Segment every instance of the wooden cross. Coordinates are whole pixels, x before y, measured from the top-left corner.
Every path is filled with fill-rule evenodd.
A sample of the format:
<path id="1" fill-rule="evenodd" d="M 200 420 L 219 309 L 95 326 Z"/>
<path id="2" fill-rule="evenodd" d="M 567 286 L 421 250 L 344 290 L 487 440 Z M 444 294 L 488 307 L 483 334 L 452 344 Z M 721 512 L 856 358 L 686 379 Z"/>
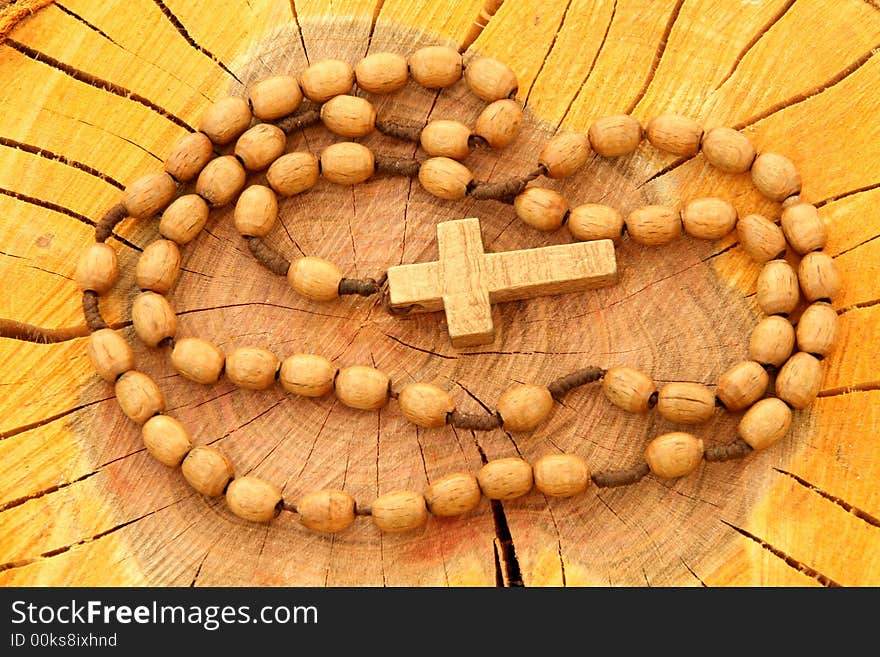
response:
<path id="1" fill-rule="evenodd" d="M 455 348 L 491 343 L 495 336 L 490 304 L 569 292 L 611 285 L 617 280 L 617 269 L 613 242 L 609 239 L 498 253 L 484 253 L 478 218 L 468 218 L 439 223 L 437 227 L 439 254 L 439 261 L 390 267 L 388 271 L 389 307 L 421 312 L 445 311 L 451 342 Z"/>

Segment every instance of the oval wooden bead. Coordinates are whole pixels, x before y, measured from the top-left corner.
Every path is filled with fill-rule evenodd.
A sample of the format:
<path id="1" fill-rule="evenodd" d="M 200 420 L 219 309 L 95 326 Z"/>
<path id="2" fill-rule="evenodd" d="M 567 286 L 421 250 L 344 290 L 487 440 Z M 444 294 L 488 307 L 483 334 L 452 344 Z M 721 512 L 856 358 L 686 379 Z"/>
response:
<path id="1" fill-rule="evenodd" d="M 355 74 L 358 87 L 371 93 L 384 94 L 396 91 L 406 86 L 409 76 L 409 70 L 406 58 L 399 54 L 388 52 L 382 52 L 369 55 L 360 60 L 355 67 Z"/>
<path id="2" fill-rule="evenodd" d="M 218 157 L 209 162 L 198 176 L 195 189 L 196 193 L 200 196 L 212 207 L 219 207 L 230 203 L 244 187 L 246 180 L 246 172 L 238 160 L 232 155 Z"/>
<path id="3" fill-rule="evenodd" d="M 615 157 L 632 153 L 638 147 L 643 135 L 643 128 L 637 120 L 628 115 L 614 115 L 600 118 L 591 125 L 588 132 L 588 136 L 591 147 L 597 153 L 605 157 Z"/>
<path id="4" fill-rule="evenodd" d="M 291 196 L 307 190 L 314 186 L 318 179 L 320 171 L 318 158 L 307 152 L 293 152 L 281 156 L 271 164 L 267 172 L 267 181 L 274 191 L 283 196 Z"/>
<path id="5" fill-rule="evenodd" d="M 189 380 L 202 384 L 212 384 L 218 381 L 225 364 L 225 356 L 221 350 L 206 340 L 194 337 L 187 337 L 176 341 L 171 354 L 171 363 L 178 373 Z"/>
<path id="6" fill-rule="evenodd" d="M 679 211 L 672 207 L 656 205 L 650 205 L 636 209 L 628 215 L 625 221 L 627 231 L 632 239 L 637 243 L 644 245 L 662 245 L 671 242 L 682 234 L 682 223 Z"/>
<path id="7" fill-rule="evenodd" d="M 371 177 L 375 171 L 375 161 L 373 153 L 366 147 L 356 142 L 340 142 L 329 146 L 321 153 L 320 160 L 321 173 L 329 181 L 337 184 L 348 185 L 358 184 L 365 181 Z"/>
<path id="8" fill-rule="evenodd" d="M 469 184 L 474 180 L 472 174 L 466 166 L 450 158 L 444 157 L 431 157 L 421 164 L 418 175 L 420 182 L 424 189 L 436 197 L 447 200 L 453 200 L 463 198 L 467 193 Z"/>
<path id="9" fill-rule="evenodd" d="M 443 477 L 432 484 L 425 490 L 424 495 L 428 509 L 435 516 L 446 517 L 460 515 L 471 511 L 479 505 L 483 494 L 475 477 L 468 473 L 453 473 Z"/>
<path id="10" fill-rule="evenodd" d="M 220 450 L 211 446 L 197 446 L 192 449 L 184 459 L 181 465 L 182 474 L 194 490 L 206 496 L 215 497 L 222 495 L 230 481 L 234 476 L 234 467 L 229 458 Z"/>
<path id="11" fill-rule="evenodd" d="M 209 208 L 205 200 L 196 194 L 188 194 L 179 197 L 168 206 L 163 213 L 159 225 L 159 233 L 165 238 L 173 241 L 179 245 L 187 244 L 195 238 L 206 224 L 209 213 Z"/>
<path id="12" fill-rule="evenodd" d="M 723 199 L 710 197 L 693 200 L 686 205 L 681 215 L 682 222 L 685 232 L 696 238 L 711 240 L 721 239 L 734 230 L 737 222 L 737 211 L 731 203 Z"/>
<path id="13" fill-rule="evenodd" d="M 260 478 L 252 476 L 244 476 L 233 479 L 226 491 L 226 501 L 230 510 L 238 517 L 251 522 L 269 522 L 274 519 L 278 511 L 278 506 L 282 499 L 281 491 L 275 485 Z"/>
<path id="14" fill-rule="evenodd" d="M 171 151 L 165 160 L 165 171 L 178 182 L 187 182 L 195 179 L 214 154 L 214 146 L 209 137 L 201 132 L 194 132 L 184 136 L 173 146 Z"/>
<path id="15" fill-rule="evenodd" d="M 804 409 L 816 398 L 821 387 L 823 376 L 823 369 L 822 362 L 813 355 L 803 352 L 797 352 L 783 365 L 776 377 L 775 387 L 777 396 L 795 409 Z"/>
<path id="16" fill-rule="evenodd" d="M 506 147 L 515 140 L 519 132 L 523 118 L 522 109 L 518 103 L 508 98 L 490 103 L 479 115 L 475 124 L 474 134 L 483 139 L 493 148 L 500 149 Z"/>
<path id="17" fill-rule="evenodd" d="M 618 366 L 608 369 L 602 380 L 602 388 L 609 401 L 616 406 L 630 412 L 637 413 L 647 412 L 655 403 L 657 390 L 653 380 L 641 371 L 626 366 Z"/>
<path id="18" fill-rule="evenodd" d="M 426 46 L 415 51 L 409 58 L 409 67 L 413 80 L 420 85 L 429 89 L 444 88 L 453 85 L 461 78 L 462 70 L 462 61 L 460 53 L 453 48 L 442 46 Z"/>
<path id="19" fill-rule="evenodd" d="M 747 255 L 759 264 L 775 259 L 780 259 L 784 256 L 786 249 L 786 240 L 781 228 L 776 224 L 763 216 L 755 214 L 751 214 L 739 220 L 736 227 L 739 241 Z"/>
<path id="20" fill-rule="evenodd" d="M 703 441 L 699 438 L 685 432 L 671 432 L 657 437 L 648 444 L 645 453 L 645 459 L 652 473 L 661 478 L 675 478 L 683 476 L 695 470 L 699 465 L 702 459 L 704 450 Z"/>
<path id="21" fill-rule="evenodd" d="M 284 153 L 287 142 L 287 136 L 281 129 L 274 125 L 266 123 L 260 123 L 245 131 L 238 139 L 235 144 L 234 153 L 241 161 L 246 169 L 250 171 L 256 171 L 265 169 Z"/>
<path id="22" fill-rule="evenodd" d="M 250 90 L 249 97 L 254 116 L 265 121 L 271 121 L 290 115 L 300 107 L 303 97 L 302 91 L 296 78 L 289 75 L 275 75 L 257 82 Z"/>
<path id="23" fill-rule="evenodd" d="M 353 138 L 364 137 L 375 129 L 376 111 L 372 104 L 367 100 L 358 96 L 346 95 L 339 95 L 332 98 L 323 104 L 320 111 L 321 120 L 330 131 L 343 136 Z"/>
<path id="24" fill-rule="evenodd" d="M 698 152 L 703 132 L 702 128 L 699 123 L 689 118 L 674 114 L 663 114 L 650 120 L 646 128 L 646 134 L 649 141 L 658 149 L 682 156 L 694 155 Z"/>
<path id="25" fill-rule="evenodd" d="M 327 59 L 311 65 L 302 72 L 300 79 L 300 84 L 302 91 L 306 97 L 315 102 L 322 103 L 337 95 L 346 94 L 351 90 L 355 77 L 352 67 L 344 61 L 332 59 Z"/>
<path id="26" fill-rule="evenodd" d="M 514 198 L 514 208 L 517 215 L 521 220 L 530 226 L 542 231 L 551 231 L 560 227 L 564 222 L 569 209 L 567 199 L 553 189 L 534 186 L 526 188 Z"/>
<path id="27" fill-rule="evenodd" d="M 285 391 L 307 397 L 321 397 L 332 390 L 337 369 L 329 360 L 321 356 L 312 354 L 295 354 L 282 361 L 279 373 L 279 379 Z"/>
<path id="28" fill-rule="evenodd" d="M 142 290 L 149 290 L 161 293 L 168 292 L 173 286 L 179 275 L 181 258 L 179 249 L 176 243 L 170 240 L 162 239 L 153 242 L 146 247 L 139 258 L 136 267 L 135 278 L 137 286 Z"/>
<path id="29" fill-rule="evenodd" d="M 106 327 L 93 332 L 90 336 L 87 350 L 89 358 L 96 372 L 106 381 L 113 382 L 122 374 L 134 368 L 135 364 L 134 354 L 127 340 L 114 330 Z"/>
<path id="30" fill-rule="evenodd" d="M 780 154 L 772 153 L 763 153 L 758 155 L 751 167 L 752 181 L 756 188 L 767 198 L 774 201 L 782 201 L 791 196 L 800 192 L 801 188 L 801 178 L 793 162 Z"/>
<path id="31" fill-rule="evenodd" d="M 732 412 L 738 411 L 748 407 L 760 398 L 765 392 L 769 383 L 769 375 L 757 361 L 740 361 L 723 373 L 719 380 L 716 391 L 716 395 L 726 409 Z"/>
<path id="32" fill-rule="evenodd" d="M 264 389 L 273 385 L 276 373 L 279 367 L 279 362 L 275 354 L 268 350 L 260 347 L 247 346 L 237 348 L 226 356 L 225 367 L 226 375 L 236 386 L 247 389 Z"/>
<path id="33" fill-rule="evenodd" d="M 477 478 L 480 487 L 484 495 L 490 499 L 505 500 L 513 499 L 525 495 L 531 490 L 533 483 L 533 473 L 532 466 L 523 459 L 515 457 L 509 457 L 489 461 L 478 471 Z"/>
<path id="34" fill-rule="evenodd" d="M 108 244 L 101 242 L 96 242 L 88 246 L 79 258 L 75 273 L 75 279 L 80 290 L 85 291 L 90 290 L 102 295 L 112 289 L 118 278 L 118 257 L 116 251 Z"/>
<path id="35" fill-rule="evenodd" d="M 552 409 L 553 399 L 549 389 L 545 386 L 526 384 L 516 384 L 503 393 L 497 404 L 497 410 L 502 420 L 503 428 L 512 431 L 529 431 L 533 429 L 546 419 Z"/>
<path id="36" fill-rule="evenodd" d="M 787 432 L 791 424 L 792 416 L 790 408 L 780 398 L 770 397 L 759 401 L 746 411 L 739 423 L 737 433 L 747 444 L 755 450 L 760 450 L 769 447 L 779 441 Z"/>
<path id="37" fill-rule="evenodd" d="M 410 421 L 420 426 L 431 428 L 445 426 L 447 415 L 455 409 L 454 401 L 449 393 L 434 385 L 422 383 L 413 383 L 405 386 L 399 393 L 397 401 L 404 416 Z"/>
<path id="38" fill-rule="evenodd" d="M 115 395 L 118 403 L 125 415 L 138 424 L 143 424 L 153 416 L 165 410 L 165 402 L 163 394 L 155 382 L 147 375 L 136 370 L 129 370 L 119 376 L 115 384 Z"/>
<path id="39" fill-rule="evenodd" d="M 233 219 L 236 230 L 243 236 L 266 236 L 275 225 L 278 214 L 278 202 L 275 194 L 270 188 L 260 185 L 251 185 L 242 192 L 237 200 L 233 214 Z"/>
<path id="40" fill-rule="evenodd" d="M 724 127 L 718 127 L 710 130 L 703 135 L 701 145 L 703 153 L 709 163 L 716 168 L 727 173 L 744 173 L 750 169 L 756 155 L 756 150 L 750 139 L 735 129 Z"/>
<path id="41" fill-rule="evenodd" d="M 790 356 L 794 347 L 795 339 L 795 329 L 788 320 L 778 315 L 763 318 L 751 333 L 748 350 L 750 359 L 764 365 L 781 366 Z"/>
<path id="42" fill-rule="evenodd" d="M 159 414 L 152 417 L 145 422 L 142 427 L 142 438 L 147 451 L 159 462 L 170 467 L 177 467 L 193 447 L 189 434 L 185 427 L 176 419 L 167 415 Z"/>
<path id="43" fill-rule="evenodd" d="M 587 241 L 605 239 L 611 239 L 616 243 L 620 241 L 624 226 L 624 219 L 621 213 L 613 207 L 599 204 L 584 204 L 571 209 L 567 223 L 568 229 L 574 238 L 581 241 Z"/>
<path id="44" fill-rule="evenodd" d="M 165 297 L 157 293 L 147 291 L 140 293 L 132 303 L 132 322 L 137 336 L 147 346 L 154 347 L 164 340 L 175 336 L 177 325 L 177 318 L 170 304 Z"/>
<path id="45" fill-rule="evenodd" d="M 682 424 L 699 424 L 707 421 L 713 417 L 715 410 L 715 394 L 706 386 L 698 383 L 686 382 L 672 382 L 663 386 L 659 391 L 657 402 L 657 409 L 661 416 L 670 421 Z"/>
<path id="46" fill-rule="evenodd" d="M 533 465 L 535 487 L 546 495 L 557 497 L 570 497 L 584 492 L 591 483 L 589 467 L 584 459 L 574 454 L 554 454 L 541 457 Z"/>
<path id="47" fill-rule="evenodd" d="M 518 83 L 516 75 L 508 65 L 496 59 L 488 57 L 478 57 L 469 62 L 464 71 L 464 77 L 470 89 L 477 97 L 490 103 L 502 99 L 506 99 L 515 96 L 518 89 Z"/>
<path id="48" fill-rule="evenodd" d="M 177 190 L 177 182 L 166 172 L 146 174 L 128 185 L 124 192 L 123 203 L 129 216 L 137 218 L 145 218 L 157 214 L 171 202 Z"/>
<path id="49" fill-rule="evenodd" d="M 247 129 L 251 122 L 252 116 L 249 104 L 244 98 L 231 96 L 222 99 L 209 106 L 203 114 L 199 123 L 199 130 L 207 135 L 215 145 L 224 145 L 232 143 L 235 139 Z"/>
<path id="50" fill-rule="evenodd" d="M 384 532 L 395 533 L 414 530 L 424 525 L 429 517 L 424 496 L 418 492 L 401 490 L 387 493 L 378 497 L 371 505 L 371 516 L 375 525 Z"/>
<path id="51" fill-rule="evenodd" d="M 828 302 L 818 302 L 812 304 L 804 310 L 798 322 L 796 336 L 799 350 L 820 357 L 827 356 L 833 348 L 837 338 L 839 317 L 837 313 Z"/>
<path id="52" fill-rule="evenodd" d="M 340 369 L 335 380 L 335 394 L 342 403 L 352 408 L 363 410 L 378 410 L 386 405 L 389 398 L 390 378 L 384 373 L 372 367 L 356 365 Z"/>
<path id="53" fill-rule="evenodd" d="M 301 523 L 309 530 L 326 533 L 335 533 L 345 530 L 353 524 L 356 516 L 356 507 L 354 498 L 343 491 L 335 489 L 325 489 L 304 495 L 296 505 L 297 512 Z"/>
<path id="54" fill-rule="evenodd" d="M 327 301 L 337 298 L 339 284 L 342 279 L 342 274 L 334 264 L 324 259 L 312 256 L 307 256 L 296 259 L 292 262 L 287 274 L 288 282 L 295 291 L 306 298 L 317 301 Z"/>
<path id="55" fill-rule="evenodd" d="M 780 223 L 786 239 L 795 251 L 801 255 L 824 248 L 827 242 L 828 234 L 827 226 L 814 205 L 806 203 L 797 203 L 783 209 Z"/>
<path id="56" fill-rule="evenodd" d="M 779 259 L 770 261 L 765 264 L 758 276 L 757 282 L 756 301 L 763 312 L 769 315 L 777 314 L 788 315 L 796 306 L 799 300 L 798 277 L 795 271 L 787 261 Z"/>
<path id="57" fill-rule="evenodd" d="M 570 132 L 556 135 L 545 144 L 540 153 L 538 162 L 546 169 L 546 175 L 551 178 L 557 179 L 571 176 L 585 164 L 590 154 L 590 144 L 587 135 L 583 133 Z"/>
<path id="58" fill-rule="evenodd" d="M 801 288 L 807 301 L 812 302 L 820 300 L 832 300 L 838 296 L 842 287 L 842 279 L 831 256 L 823 252 L 813 252 L 805 255 L 801 260 L 798 271 L 798 277 Z"/>
<path id="59" fill-rule="evenodd" d="M 420 143 L 425 152 L 432 156 L 440 156 L 460 160 L 467 158 L 471 151 L 470 141 L 472 134 L 469 127 L 460 122 L 452 120 L 431 120 L 420 133 Z"/>

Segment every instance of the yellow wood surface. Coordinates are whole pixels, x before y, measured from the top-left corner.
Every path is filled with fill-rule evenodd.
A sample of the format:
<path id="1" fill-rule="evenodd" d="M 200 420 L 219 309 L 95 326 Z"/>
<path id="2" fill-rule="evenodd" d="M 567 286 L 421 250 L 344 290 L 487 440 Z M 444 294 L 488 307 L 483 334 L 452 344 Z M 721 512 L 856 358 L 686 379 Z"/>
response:
<path id="1" fill-rule="evenodd" d="M 91 371 L 82 336 L 48 344 L 0 337 L 0 585 L 52 585 L 559 586 L 875 586 L 880 584 L 880 306 L 880 93 L 880 9 L 865 0 L 448 0 L 164 0 L 28 2 L 0 3 L 0 318 L 51 328 L 82 327 L 81 298 L 71 277 L 80 251 L 93 239 L 93 221 L 118 200 L 124 184 L 161 166 L 164 154 L 210 103 L 272 73 L 296 71 L 326 56 L 354 62 L 367 53 L 441 43 L 504 60 L 514 67 L 527 113 L 522 136 L 504 154 L 476 153 L 468 162 L 479 179 L 498 179 L 528 171 L 542 143 L 557 130 L 585 130 L 597 116 L 628 111 L 642 121 L 667 110 L 743 130 L 761 150 L 785 153 L 799 165 L 805 194 L 829 224 L 829 248 L 846 282 L 839 300 L 841 336 L 816 403 L 796 416 L 789 436 L 769 450 L 729 464 L 704 464 L 693 476 L 670 482 L 648 477 L 637 485 L 558 501 L 536 493 L 492 508 L 486 501 L 464 518 L 430 520 L 424 530 L 400 536 L 381 535 L 367 520 L 333 538 L 308 533 L 287 513 L 269 527 L 239 522 L 220 501 L 201 499 L 175 471 L 153 462 L 113 399 L 113 390 Z M 714 381 L 745 353 L 748 334 L 760 316 L 753 297 L 758 270 L 731 236 L 714 244 L 687 239 L 652 250 L 625 241 L 618 250 L 620 281 L 614 288 L 499 305 L 494 312 L 498 342 L 489 348 L 451 349 L 442 317 L 429 313 L 397 320 L 368 299 L 323 306 L 303 300 L 255 264 L 224 211 L 184 251 L 184 271 L 171 297 L 184 334 L 210 338 L 224 349 L 253 343 L 286 355 L 299 351 L 321 352 L 341 364 L 376 364 L 397 382 L 426 381 L 448 388 L 464 411 L 490 406 L 514 381 L 543 383 L 587 364 L 638 366 L 658 380 Z M 237 471 L 272 479 L 290 499 L 324 486 L 342 487 L 363 502 L 397 488 L 419 489 L 451 470 L 477 470 L 484 458 L 577 451 L 597 469 L 624 467 L 638 458 L 648 438 L 670 427 L 656 417 L 632 417 L 610 406 L 594 388 L 572 393 L 534 434 L 415 429 L 391 406 L 377 415 L 345 408 L 329 399 L 297 401 L 276 390 L 253 392 L 181 382 L 162 352 L 136 347 L 139 366 L 158 380 L 173 412 L 191 428 L 196 443 L 216 442 L 235 460 Z M 350 276 L 375 276 L 394 264 L 437 260 L 436 222 L 480 216 L 486 250 L 505 251 L 569 242 L 567 230 L 540 234 L 519 223 L 504 203 L 434 200 L 409 179 L 377 179 L 352 191 L 326 185 L 284 204 L 274 243 L 289 257 L 304 253 L 330 258 Z M 574 203 L 607 202 L 622 210 L 710 195 L 731 199 L 739 211 L 779 216 L 779 207 L 758 198 L 747 176 L 727 176 L 710 169 L 702 156 L 680 160 L 646 146 L 614 163 L 595 159 L 570 181 L 548 183 Z M 101 311 L 133 341 L 128 319 L 138 252 L 157 236 L 156 223 L 125 220 L 111 240 L 124 273 Z M 475 119 L 481 105 L 460 85 L 439 94 L 412 88 L 376 103 L 382 117 Z M 732 440 L 736 418 L 720 417 L 697 431 L 707 442 Z M 318 149 L 332 141 L 318 125 L 290 138 L 292 147 Z M 412 144 L 372 136 L 363 143 L 396 155 L 419 154 Z"/>

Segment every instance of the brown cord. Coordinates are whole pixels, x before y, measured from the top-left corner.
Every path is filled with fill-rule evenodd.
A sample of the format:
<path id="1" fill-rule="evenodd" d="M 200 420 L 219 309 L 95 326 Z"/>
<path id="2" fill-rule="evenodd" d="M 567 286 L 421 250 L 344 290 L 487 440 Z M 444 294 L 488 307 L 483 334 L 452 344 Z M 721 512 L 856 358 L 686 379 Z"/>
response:
<path id="1" fill-rule="evenodd" d="M 95 226 L 95 238 L 97 242 L 105 242 L 112 234 L 114 228 L 129 215 L 124 204 L 119 203 L 109 209 L 98 222 Z"/>
<path id="2" fill-rule="evenodd" d="M 422 162 L 415 158 L 410 158 L 404 157 L 400 158 L 378 154 L 375 157 L 375 171 L 377 172 L 403 176 L 411 178 L 418 175 Z"/>
<path id="3" fill-rule="evenodd" d="M 321 120 L 319 109 L 309 109 L 299 114 L 291 115 L 283 118 L 275 122 L 275 125 L 287 133 L 315 124 Z"/>
<path id="4" fill-rule="evenodd" d="M 9 338 L 28 342 L 48 344 L 66 341 L 75 338 L 89 335 L 89 329 L 86 325 L 58 328 L 48 328 L 24 323 L 14 320 L 0 318 L 0 338 Z"/>
<path id="5" fill-rule="evenodd" d="M 290 267 L 290 262 L 267 245 L 260 237 L 252 236 L 247 237 L 248 245 L 256 260 L 272 272 L 281 276 L 286 276 Z"/>
<path id="6" fill-rule="evenodd" d="M 416 142 L 420 142 L 420 137 L 423 126 L 419 123 L 402 119 L 387 119 L 375 121 L 375 129 L 385 135 L 405 140 Z"/>
<path id="7" fill-rule="evenodd" d="M 338 286 L 338 291 L 339 295 L 351 295 L 370 296 L 378 293 L 380 289 L 380 283 L 372 278 L 360 279 L 342 278 Z"/>
<path id="8" fill-rule="evenodd" d="M 723 445 L 714 445 L 709 447 L 705 450 L 704 457 L 707 462 L 718 462 L 736 459 L 745 457 L 753 451 L 752 447 L 741 438 L 737 438 L 734 442 Z"/>
<path id="9" fill-rule="evenodd" d="M 591 478 L 598 487 L 617 487 L 629 485 L 637 483 L 649 473 L 649 466 L 644 462 L 630 468 L 621 470 L 603 471 L 592 474 Z"/>
<path id="10" fill-rule="evenodd" d="M 469 413 L 462 412 L 454 410 L 446 415 L 446 422 L 452 426 L 458 428 L 473 430 L 484 431 L 495 429 L 501 426 L 501 418 L 497 414 Z"/>
<path id="11" fill-rule="evenodd" d="M 590 366 L 578 370 L 555 380 L 548 385 L 551 395 L 556 401 L 560 401 L 565 394 L 571 390 L 577 387 L 600 380 L 604 377 L 606 370 L 595 366 Z"/>
<path id="12" fill-rule="evenodd" d="M 494 182 L 480 181 L 473 181 L 468 185 L 467 194 L 477 200 L 493 200 L 508 201 L 523 191 L 528 183 L 546 173 L 546 168 L 540 164 L 535 170 L 521 177 Z"/>
<path id="13" fill-rule="evenodd" d="M 102 329 L 107 328 L 107 325 L 100 313 L 98 299 L 98 295 L 95 291 L 89 290 L 83 291 L 83 298 L 82 302 L 85 319 L 89 330 L 93 332 Z"/>

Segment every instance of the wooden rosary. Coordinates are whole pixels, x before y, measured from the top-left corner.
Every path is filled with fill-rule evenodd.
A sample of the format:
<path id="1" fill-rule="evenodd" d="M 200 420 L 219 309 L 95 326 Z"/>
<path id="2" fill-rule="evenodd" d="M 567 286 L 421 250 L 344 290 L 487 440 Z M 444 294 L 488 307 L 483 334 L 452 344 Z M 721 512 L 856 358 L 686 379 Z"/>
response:
<path id="1" fill-rule="evenodd" d="M 380 531 L 397 532 L 420 528 L 430 515 L 449 516 L 470 513 L 482 499 L 511 500 L 536 489 L 549 496 L 574 497 L 593 483 L 601 488 L 634 484 L 650 472 L 660 478 L 677 478 L 692 472 L 703 461 L 724 461 L 772 446 L 789 431 L 793 409 L 805 409 L 821 390 L 824 358 L 835 344 L 838 316 L 831 303 L 842 283 L 831 256 L 823 252 L 828 231 L 814 206 L 800 199 L 801 179 L 792 161 L 776 153 L 758 153 L 748 138 L 730 127 L 705 130 L 693 120 L 671 113 L 655 117 L 645 126 L 627 114 L 600 118 L 584 134 L 560 133 L 543 146 L 536 169 L 522 177 L 498 182 L 477 182 L 462 161 L 477 147 L 503 148 L 515 139 L 523 118 L 514 71 L 494 58 L 476 58 L 465 66 L 459 51 L 432 45 L 405 57 L 390 53 L 368 55 L 353 68 L 343 61 L 325 60 L 309 66 L 299 77 L 275 76 L 254 84 L 247 99 L 227 97 L 207 108 L 196 131 L 176 143 L 161 172 L 144 176 L 127 187 L 123 199 L 96 224 L 96 240 L 80 258 L 76 274 L 90 335 L 88 354 L 99 375 L 112 384 L 121 410 L 142 428 L 143 445 L 160 463 L 179 468 L 199 494 L 224 497 L 232 513 L 248 521 L 269 522 L 282 512 L 296 513 L 304 527 L 320 532 L 345 531 L 359 515 L 369 515 Z M 595 287 L 616 282 L 614 245 L 625 236 L 645 246 L 665 244 L 685 233 L 698 239 L 717 240 L 735 230 L 746 254 L 763 265 L 757 284 L 757 303 L 765 315 L 749 338 L 749 359 L 735 364 L 720 377 L 715 391 L 697 382 L 670 382 L 659 389 L 646 373 L 624 366 L 584 368 L 545 385 L 516 384 L 499 397 L 494 414 L 462 413 L 448 392 L 431 384 L 411 383 L 396 391 L 386 373 L 361 364 L 340 368 L 321 355 L 296 353 L 282 360 L 264 347 L 246 346 L 225 354 L 204 338 L 176 336 L 177 318 L 166 297 L 180 273 L 180 247 L 194 239 L 205 225 L 210 209 L 234 203 L 234 224 L 257 260 L 274 273 L 286 276 L 295 291 L 314 301 L 330 301 L 346 294 L 381 295 L 389 313 L 444 311 L 454 347 L 492 341 L 491 303 Z M 149 347 L 170 347 L 171 364 L 182 376 L 202 384 L 215 384 L 223 374 L 241 388 L 264 389 L 278 382 L 288 392 L 309 398 L 332 394 L 354 409 L 378 410 L 394 399 L 406 419 L 426 429 L 450 424 L 472 430 L 531 431 L 547 418 L 556 402 L 575 387 L 599 381 L 608 401 L 634 414 L 655 410 L 672 422 L 690 426 L 710 420 L 718 405 L 731 412 L 744 410 L 734 443 L 705 447 L 701 438 L 678 430 L 650 440 L 641 463 L 625 469 L 593 473 L 579 454 L 549 454 L 532 463 L 516 457 L 490 460 L 475 474 L 456 472 L 440 478 L 422 492 L 402 490 L 381 495 L 366 507 L 342 490 L 324 489 L 287 502 L 275 484 L 253 476 L 237 476 L 229 458 L 215 446 L 193 446 L 185 426 L 165 412 L 164 396 L 153 379 L 136 369 L 131 345 L 102 319 L 97 299 L 112 289 L 118 277 L 118 255 L 105 241 L 122 219 L 159 216 L 160 238 L 143 250 L 136 269 L 137 294 L 131 307 L 136 336 Z M 512 204 L 518 217 L 537 230 L 551 231 L 566 223 L 577 244 L 485 255 L 476 218 L 438 224 L 439 262 L 395 266 L 379 279 L 346 279 L 332 262 L 309 256 L 288 261 L 262 241 L 276 223 L 279 198 L 299 194 L 314 186 L 320 176 L 340 185 L 359 184 L 377 173 L 415 177 L 434 197 L 492 199 Z M 654 147 L 683 157 L 702 152 L 709 164 L 728 173 L 750 173 L 755 187 L 767 198 L 782 204 L 780 224 L 756 214 L 740 218 L 731 203 L 717 198 L 695 199 L 681 210 L 656 204 L 639 208 L 625 216 L 609 206 L 586 204 L 572 208 L 559 192 L 529 184 L 540 176 L 558 179 L 573 175 L 593 153 L 609 158 L 631 154 L 645 137 Z M 378 120 L 372 104 L 351 89 L 382 95 L 403 88 L 411 79 L 429 89 L 443 89 L 463 78 L 472 92 L 488 104 L 472 128 L 452 120 L 433 120 L 425 126 Z M 419 141 L 428 159 L 388 158 L 352 141 L 332 144 L 317 157 L 308 152 L 285 153 L 288 132 L 319 121 L 335 133 L 353 140 L 374 131 Z M 794 327 L 788 318 L 802 296 L 809 304 Z M 248 172 L 265 171 L 265 184 L 246 185 Z M 801 257 L 797 270 L 784 259 L 788 247 Z M 775 396 L 767 395 L 775 371 Z"/>

